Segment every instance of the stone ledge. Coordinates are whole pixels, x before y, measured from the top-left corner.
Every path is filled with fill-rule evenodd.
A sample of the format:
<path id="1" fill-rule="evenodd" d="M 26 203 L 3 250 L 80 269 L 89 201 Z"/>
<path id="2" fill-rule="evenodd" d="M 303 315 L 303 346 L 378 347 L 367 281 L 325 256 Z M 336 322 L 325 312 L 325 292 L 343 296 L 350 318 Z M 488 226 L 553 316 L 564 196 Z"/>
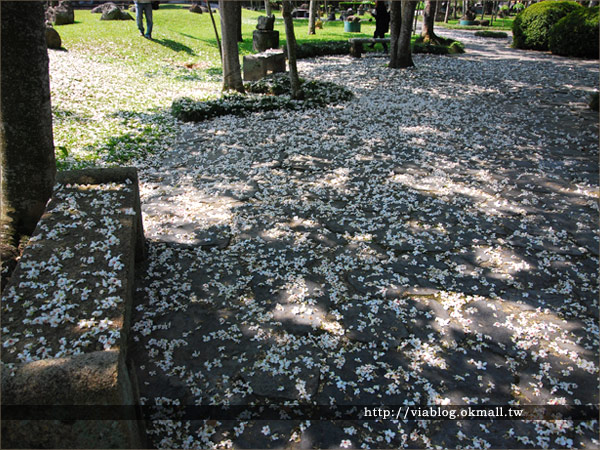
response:
<path id="1" fill-rule="evenodd" d="M 91 405 L 117 405 L 138 404 L 135 381 L 126 364 L 134 285 L 135 261 L 145 256 L 137 173 L 134 168 L 119 168 L 61 172 L 51 200 L 4 291 L 2 301 L 2 405 Z M 2 448 L 143 448 L 143 434 L 137 421 L 117 421 L 80 420 L 75 422 L 10 420 L 3 416 L 2 427 Z"/>

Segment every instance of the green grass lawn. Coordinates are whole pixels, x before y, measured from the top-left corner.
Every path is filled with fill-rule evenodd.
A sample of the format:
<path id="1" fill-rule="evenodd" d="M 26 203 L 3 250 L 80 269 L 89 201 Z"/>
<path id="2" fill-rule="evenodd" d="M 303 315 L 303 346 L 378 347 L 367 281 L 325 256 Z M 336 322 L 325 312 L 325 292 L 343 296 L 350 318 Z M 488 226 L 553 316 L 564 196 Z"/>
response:
<path id="1" fill-rule="evenodd" d="M 197 64 L 204 67 L 220 66 L 218 48 L 209 14 L 191 14 L 184 5 L 162 5 L 159 10 L 155 10 L 153 14 L 154 22 L 153 41 L 148 41 L 140 36 L 134 21 L 99 21 L 100 14 L 92 14 L 86 10 L 76 10 L 76 24 L 55 27 L 63 38 L 63 45 L 67 50 L 88 51 L 93 49 L 95 56 L 99 61 L 112 63 L 121 60 L 127 60 L 129 64 L 136 64 L 147 68 L 163 66 L 165 61 L 177 64 Z M 308 19 L 294 20 L 296 38 L 299 43 L 314 41 L 343 40 L 353 37 L 372 37 L 375 27 L 375 22 L 362 23 L 362 33 L 344 33 L 342 21 L 324 22 L 323 29 L 318 29 L 316 35 L 308 36 Z M 257 23 L 257 17 L 265 13 L 247 10 L 243 10 L 242 29 L 243 41 L 240 45 L 240 55 L 252 53 L 252 35 Z M 280 45 L 286 44 L 283 20 L 278 14 L 274 29 L 280 30 Z M 219 15 L 215 10 L 215 19 L 220 33 Z"/>

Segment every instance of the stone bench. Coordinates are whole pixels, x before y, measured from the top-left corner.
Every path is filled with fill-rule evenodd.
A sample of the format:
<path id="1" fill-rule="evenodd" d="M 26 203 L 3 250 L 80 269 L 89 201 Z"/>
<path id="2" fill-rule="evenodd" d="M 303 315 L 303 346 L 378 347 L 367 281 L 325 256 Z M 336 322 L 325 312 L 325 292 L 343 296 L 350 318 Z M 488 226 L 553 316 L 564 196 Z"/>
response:
<path id="1" fill-rule="evenodd" d="M 359 59 L 364 51 L 363 44 L 373 44 L 380 43 L 386 45 L 390 44 L 390 38 L 349 38 L 350 48 L 350 55 Z"/>
<path id="2" fill-rule="evenodd" d="M 286 72 L 286 62 L 283 50 L 276 49 L 272 50 L 267 50 L 264 52 L 251 55 L 247 55 L 243 57 L 243 71 L 244 81 L 257 81 L 272 73 L 282 72 Z"/>
<path id="3" fill-rule="evenodd" d="M 53 195 L 3 293 L 2 304 L 2 448 L 146 448 L 142 422 L 118 419 L 100 420 L 93 419 L 94 412 L 101 406 L 109 407 L 138 404 L 139 395 L 135 375 L 127 361 L 127 347 L 133 302 L 135 261 L 145 257 L 145 249 L 136 169 L 119 168 L 75 171 L 59 173 Z M 31 405 L 43 405 L 56 409 L 57 416 L 76 405 L 88 420 L 27 420 L 15 413 Z"/>

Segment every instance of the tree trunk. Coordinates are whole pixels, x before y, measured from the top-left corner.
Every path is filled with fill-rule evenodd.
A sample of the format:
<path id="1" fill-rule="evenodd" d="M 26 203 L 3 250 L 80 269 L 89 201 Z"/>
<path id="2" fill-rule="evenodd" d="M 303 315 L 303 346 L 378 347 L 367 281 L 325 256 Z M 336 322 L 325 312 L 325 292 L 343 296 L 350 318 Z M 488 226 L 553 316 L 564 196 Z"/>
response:
<path id="1" fill-rule="evenodd" d="M 267 16 L 270 16 L 272 13 L 271 9 L 271 5 L 270 0 L 266 0 L 264 1 L 265 5 L 265 12 Z"/>
<path id="2" fill-rule="evenodd" d="M 391 56 L 389 67 L 392 68 L 405 68 L 415 66 L 412 59 L 411 46 L 412 25 L 415 14 L 415 9 L 418 2 L 415 0 L 401 0 L 401 23 L 399 33 L 397 40 L 397 49 L 395 55 Z M 392 8 L 394 4 L 400 2 L 392 2 Z M 397 10 L 393 13 L 397 15 Z"/>
<path id="3" fill-rule="evenodd" d="M 45 20 L 44 3 L 36 1 L 0 1 L 0 16 L 1 63 L 0 68 L 0 201 L 0 244 L 2 251 L 16 245 L 22 235 L 31 235 L 53 191 L 56 169 L 53 139 L 48 60 L 44 24 Z"/>
<path id="4" fill-rule="evenodd" d="M 220 55 L 221 63 L 223 60 L 222 48 L 218 32 L 212 11 L 212 9 L 210 5 L 209 0 L 206 0 L 206 5 L 208 9 L 211 20 L 215 34 L 218 47 Z"/>
<path id="5" fill-rule="evenodd" d="M 444 23 L 448 23 L 449 18 L 450 4 L 451 3 L 450 0 L 448 0 L 446 4 L 446 8 L 444 20 Z"/>
<path id="6" fill-rule="evenodd" d="M 316 34 L 315 25 L 316 25 L 317 13 L 318 1 L 316 0 L 310 0 L 309 13 L 309 24 L 308 35 L 312 35 Z"/>
<path id="7" fill-rule="evenodd" d="M 283 0 L 282 5 L 282 13 L 284 21 L 288 54 L 289 73 L 291 85 L 291 95 L 293 99 L 301 99 L 303 95 L 300 85 L 299 75 L 297 69 L 296 46 L 296 41 L 294 31 L 293 19 L 291 14 L 293 7 L 290 0 Z"/>
<path id="8" fill-rule="evenodd" d="M 400 1 L 392 1 L 390 7 L 390 57 L 389 68 L 398 68 L 398 49 L 400 32 L 402 24 L 401 20 L 402 14 L 402 6 Z"/>
<path id="9" fill-rule="evenodd" d="M 458 2 L 458 0 L 454 0 L 453 18 L 455 20 L 457 20 Z"/>
<path id="10" fill-rule="evenodd" d="M 233 2 L 235 6 L 235 16 L 236 25 L 237 41 L 239 42 L 243 42 L 242 31 L 242 2 L 238 1 L 233 1 Z"/>
<path id="11" fill-rule="evenodd" d="M 241 73 L 241 69 L 239 60 L 238 39 L 238 33 L 236 16 L 238 12 L 236 4 L 239 2 L 224 0 L 219 0 L 219 7 L 221 24 L 222 42 L 223 90 L 234 90 L 243 93 L 244 89 Z"/>
<path id="12" fill-rule="evenodd" d="M 440 41 L 434 32 L 434 26 L 436 11 L 437 1 L 431 0 L 426 0 L 423 18 L 423 26 L 421 35 L 425 43 L 430 43 L 434 45 L 439 45 Z"/>

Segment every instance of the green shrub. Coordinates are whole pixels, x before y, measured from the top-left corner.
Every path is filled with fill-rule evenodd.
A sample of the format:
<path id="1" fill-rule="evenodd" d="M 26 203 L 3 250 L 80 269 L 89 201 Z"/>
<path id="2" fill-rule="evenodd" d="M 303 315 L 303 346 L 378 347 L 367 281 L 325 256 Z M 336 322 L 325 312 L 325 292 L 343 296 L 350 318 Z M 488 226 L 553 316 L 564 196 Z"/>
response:
<path id="1" fill-rule="evenodd" d="M 551 27 L 568 14 L 583 7 L 573 1 L 561 1 L 547 0 L 531 5 L 522 12 L 518 14 L 513 23 L 513 47 L 522 49 L 543 50 L 548 50 L 548 36 Z"/>
<path id="2" fill-rule="evenodd" d="M 600 46 L 599 48 L 600 36 L 599 30 L 600 22 L 599 7 L 581 8 L 570 13 L 561 19 L 550 29 L 549 38 L 549 49 L 554 54 L 565 56 L 571 56 L 593 58 L 599 58 Z"/>
<path id="3" fill-rule="evenodd" d="M 240 116 L 254 112 L 263 112 L 283 109 L 292 110 L 324 106 L 350 100 L 353 96 L 352 92 L 347 89 L 332 82 L 310 81 L 301 80 L 301 84 L 304 95 L 304 100 L 292 100 L 290 96 L 291 88 L 288 74 L 277 73 L 255 82 L 245 85 L 249 95 L 235 94 L 228 94 L 216 100 L 204 101 L 198 101 L 188 98 L 179 98 L 173 101 L 171 109 L 173 114 L 177 119 L 188 122 L 192 121 L 197 122 L 228 114 Z"/>
<path id="4" fill-rule="evenodd" d="M 348 41 L 317 41 L 313 42 L 308 42 L 297 45 L 297 59 L 336 55 L 346 55 L 350 53 L 350 45 Z"/>
<path id="5" fill-rule="evenodd" d="M 423 42 L 423 36 L 417 37 L 412 46 L 412 52 L 415 54 L 434 54 L 439 55 L 456 54 L 465 53 L 464 44 L 449 38 L 445 38 L 438 36 L 437 39 L 441 42 L 441 46 Z"/>
<path id="6" fill-rule="evenodd" d="M 503 32 L 491 31 L 487 30 L 484 30 L 475 32 L 475 36 L 494 38 L 506 38 L 508 37 L 507 33 Z"/>

